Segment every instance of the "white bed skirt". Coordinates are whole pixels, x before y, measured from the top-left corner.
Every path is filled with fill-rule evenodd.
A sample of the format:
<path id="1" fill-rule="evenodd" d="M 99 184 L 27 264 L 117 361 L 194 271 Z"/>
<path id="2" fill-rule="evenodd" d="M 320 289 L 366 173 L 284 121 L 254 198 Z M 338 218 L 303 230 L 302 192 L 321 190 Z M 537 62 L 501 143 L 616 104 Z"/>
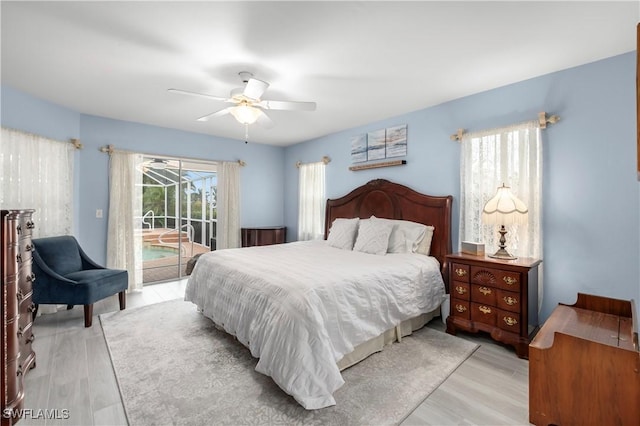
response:
<path id="1" fill-rule="evenodd" d="M 337 364 L 340 371 L 356 364 L 374 353 L 382 351 L 386 345 L 401 341 L 403 337 L 410 335 L 415 331 L 421 328 L 434 318 L 440 316 L 441 311 L 439 307 L 428 313 L 423 314 L 417 317 L 411 318 L 402 322 L 397 326 L 384 332 L 378 336 L 355 347 L 351 353 L 345 355 Z"/>

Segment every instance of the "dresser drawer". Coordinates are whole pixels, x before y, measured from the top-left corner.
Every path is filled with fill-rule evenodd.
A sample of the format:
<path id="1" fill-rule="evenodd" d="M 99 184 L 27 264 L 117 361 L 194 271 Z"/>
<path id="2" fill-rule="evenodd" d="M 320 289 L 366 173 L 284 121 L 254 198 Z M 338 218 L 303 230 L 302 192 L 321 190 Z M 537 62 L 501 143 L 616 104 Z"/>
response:
<path id="1" fill-rule="evenodd" d="M 33 286 L 33 282 L 35 279 L 35 275 L 32 271 L 32 261 L 31 259 L 26 263 L 22 264 L 19 268 L 18 272 L 18 276 L 19 290 L 21 290 L 23 294 L 25 294 L 31 291 Z"/>
<path id="2" fill-rule="evenodd" d="M 453 263 L 451 268 L 453 280 L 464 282 L 469 282 L 469 278 L 470 270 L 469 265 L 463 264 Z"/>
<path id="3" fill-rule="evenodd" d="M 23 237 L 27 237 L 31 238 L 32 231 L 36 225 L 32 219 L 30 214 L 27 215 L 21 215 L 17 221 L 15 225 L 16 233 L 17 237 L 21 238 Z"/>
<path id="4" fill-rule="evenodd" d="M 7 282 L 3 283 L 6 293 L 7 301 L 15 301 L 17 298 L 18 286 L 15 275 L 8 278 Z M 18 303 L 9 303 L 11 302 L 5 304 L 6 312 L 6 319 L 8 320 L 12 319 L 17 316 L 18 312 Z"/>
<path id="5" fill-rule="evenodd" d="M 497 317 L 497 324 L 501 329 L 518 334 L 520 333 L 521 323 L 521 319 L 519 315 L 513 312 L 505 311 L 498 308 Z"/>
<path id="6" fill-rule="evenodd" d="M 498 288 L 497 293 L 497 298 L 496 305 L 499 309 L 510 311 L 517 314 L 521 312 L 521 301 L 520 294 L 515 292 L 506 291 Z"/>
<path id="7" fill-rule="evenodd" d="M 464 282 L 454 281 L 452 287 L 452 293 L 453 297 L 464 300 L 470 300 L 470 285 Z"/>
<path id="8" fill-rule="evenodd" d="M 451 305 L 450 314 L 454 316 L 466 319 L 470 319 L 470 306 L 469 301 L 452 298 L 451 301 Z"/>
<path id="9" fill-rule="evenodd" d="M 488 325 L 495 326 L 496 324 L 497 308 L 493 307 L 495 306 L 471 302 L 471 320 L 483 323 Z"/>
<path id="10" fill-rule="evenodd" d="M 471 300 L 478 303 L 483 304 L 494 306 L 496 305 L 496 297 L 497 289 L 483 285 L 473 284 L 471 286 Z"/>
<path id="11" fill-rule="evenodd" d="M 492 268 L 488 268 L 475 266 L 471 266 L 471 282 L 482 285 L 496 287 L 511 291 L 520 291 L 521 275 L 519 272 L 508 271 Z"/>

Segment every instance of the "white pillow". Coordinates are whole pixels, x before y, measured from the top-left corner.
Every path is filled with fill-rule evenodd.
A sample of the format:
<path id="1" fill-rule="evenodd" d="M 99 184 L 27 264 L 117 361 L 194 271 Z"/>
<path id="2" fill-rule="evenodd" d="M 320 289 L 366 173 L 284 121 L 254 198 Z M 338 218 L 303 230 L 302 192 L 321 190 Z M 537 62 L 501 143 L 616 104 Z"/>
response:
<path id="1" fill-rule="evenodd" d="M 433 236 L 434 228 L 433 226 L 426 226 L 426 230 L 425 234 L 423 238 L 420 242 L 415 252 L 421 254 L 428 256 L 430 255 L 430 248 Z"/>
<path id="2" fill-rule="evenodd" d="M 389 239 L 394 225 L 372 217 L 368 220 L 362 220 L 359 222 L 357 238 L 353 250 L 371 254 L 382 255 L 386 254 L 389 242 Z"/>
<path id="3" fill-rule="evenodd" d="M 428 226 L 411 221 L 377 218 L 372 215 L 370 219 L 374 219 L 392 224 L 393 228 L 390 237 L 387 252 L 390 253 L 409 253 L 416 252 L 420 242 L 423 240 Z"/>
<path id="4" fill-rule="evenodd" d="M 359 218 L 348 219 L 340 218 L 336 218 L 333 222 L 329 231 L 329 234 L 327 238 L 327 243 L 331 246 L 346 250 L 352 250 L 355 242 L 356 234 L 358 227 Z"/>

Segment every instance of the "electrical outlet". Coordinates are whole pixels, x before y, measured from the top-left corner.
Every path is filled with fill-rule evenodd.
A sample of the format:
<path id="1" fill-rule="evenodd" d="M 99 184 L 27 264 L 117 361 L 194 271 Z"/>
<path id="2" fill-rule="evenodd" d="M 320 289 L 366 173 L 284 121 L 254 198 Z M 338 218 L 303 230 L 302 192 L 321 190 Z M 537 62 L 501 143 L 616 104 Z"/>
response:
<path id="1" fill-rule="evenodd" d="M 96 212 L 96 218 L 103 218 L 103 210 L 101 209 L 97 209 Z"/>

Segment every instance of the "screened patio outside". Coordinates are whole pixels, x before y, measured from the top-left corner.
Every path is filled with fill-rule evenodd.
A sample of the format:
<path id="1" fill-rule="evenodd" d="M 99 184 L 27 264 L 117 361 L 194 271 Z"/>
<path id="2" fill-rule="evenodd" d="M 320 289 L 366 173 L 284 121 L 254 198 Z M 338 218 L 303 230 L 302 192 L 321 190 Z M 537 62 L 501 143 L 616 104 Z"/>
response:
<path id="1" fill-rule="evenodd" d="M 143 254 L 143 284 L 147 284 L 177 279 L 186 276 L 187 262 L 196 255 L 215 249 L 217 219 L 216 198 L 217 176 L 215 163 L 173 159 L 145 158 L 141 169 L 142 175 L 142 217 L 138 218 L 142 226 Z"/>

